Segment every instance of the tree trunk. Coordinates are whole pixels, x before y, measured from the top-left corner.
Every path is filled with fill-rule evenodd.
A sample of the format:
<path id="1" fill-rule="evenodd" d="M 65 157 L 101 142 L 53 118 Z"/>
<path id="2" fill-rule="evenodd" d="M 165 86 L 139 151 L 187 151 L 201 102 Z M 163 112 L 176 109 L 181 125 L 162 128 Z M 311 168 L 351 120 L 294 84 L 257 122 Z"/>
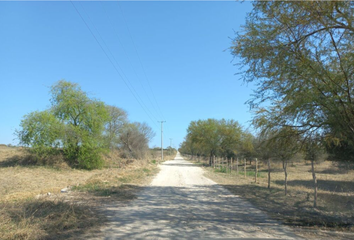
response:
<path id="1" fill-rule="evenodd" d="M 287 171 L 287 160 L 283 160 L 283 168 L 285 176 L 285 195 L 287 195 L 287 174 L 288 176 Z"/>
<path id="2" fill-rule="evenodd" d="M 270 163 L 270 159 L 269 157 L 267 163 L 268 161 L 268 189 L 270 189 L 270 184 L 271 176 Z"/>
<path id="3" fill-rule="evenodd" d="M 215 155 L 213 155 L 213 160 L 214 170 L 215 168 L 215 162 L 216 158 L 215 160 Z"/>
<path id="4" fill-rule="evenodd" d="M 246 165 L 247 163 L 245 158 L 244 161 L 244 175 L 246 179 Z"/>
<path id="5" fill-rule="evenodd" d="M 255 166 L 256 164 L 255 169 L 255 183 L 257 183 L 257 179 L 258 169 L 258 160 L 256 157 L 255 162 Z"/>
<path id="6" fill-rule="evenodd" d="M 230 175 L 232 173 L 233 163 L 233 158 L 231 158 L 230 162 L 231 160 L 230 165 Z"/>
<path id="7" fill-rule="evenodd" d="M 210 155 L 209 160 L 209 165 L 211 168 L 212 164 L 212 155 Z"/>
<path id="8" fill-rule="evenodd" d="M 314 160 L 311 160 L 312 172 L 313 179 L 314 183 L 314 208 L 317 208 L 317 180 L 315 171 L 314 166 Z"/>

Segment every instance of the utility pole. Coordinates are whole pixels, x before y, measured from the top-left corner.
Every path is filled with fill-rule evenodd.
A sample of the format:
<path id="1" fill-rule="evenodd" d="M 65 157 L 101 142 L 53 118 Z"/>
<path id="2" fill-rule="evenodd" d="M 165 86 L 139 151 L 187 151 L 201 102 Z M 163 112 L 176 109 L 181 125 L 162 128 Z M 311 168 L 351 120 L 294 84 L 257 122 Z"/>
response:
<path id="1" fill-rule="evenodd" d="M 172 138 L 168 138 L 170 139 L 170 156 L 172 153 Z"/>
<path id="2" fill-rule="evenodd" d="M 167 121 L 159 121 L 161 124 L 161 161 L 163 161 L 163 123 Z M 158 163 L 159 165 L 159 160 Z"/>

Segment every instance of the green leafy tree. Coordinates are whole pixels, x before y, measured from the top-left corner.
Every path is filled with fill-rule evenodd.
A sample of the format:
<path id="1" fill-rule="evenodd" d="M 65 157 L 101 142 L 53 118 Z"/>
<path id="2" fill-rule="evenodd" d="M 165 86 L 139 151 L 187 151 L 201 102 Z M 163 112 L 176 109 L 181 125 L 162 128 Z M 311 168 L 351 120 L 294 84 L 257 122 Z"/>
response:
<path id="1" fill-rule="evenodd" d="M 233 55 L 241 58 L 241 64 L 244 68 L 243 75 L 245 82 L 253 82 L 258 86 L 253 98 L 249 102 L 256 111 L 256 115 L 261 114 L 278 127 L 291 127 L 296 128 L 298 132 L 305 134 L 327 132 L 327 138 L 333 142 L 340 143 L 344 142 L 347 146 L 353 149 L 354 141 L 354 106 L 353 101 L 354 77 L 354 56 L 353 52 L 354 32 L 354 3 L 350 1 L 254 1 L 252 13 L 248 14 L 247 20 L 242 32 L 235 37 L 231 50 Z M 262 107 L 262 102 L 270 102 L 269 107 Z"/>
<path id="2" fill-rule="evenodd" d="M 104 127 L 110 118 L 106 107 L 104 103 L 94 99 L 90 99 L 87 95 L 77 84 L 61 80 L 51 88 L 52 97 L 51 100 L 53 114 L 65 124 L 65 134 L 63 138 L 63 149 L 66 156 L 73 165 L 77 165 L 78 167 L 90 169 L 102 167 L 103 161 L 100 154 L 105 151 L 105 144 L 103 136 Z"/>
<path id="3" fill-rule="evenodd" d="M 51 153 L 50 149 L 55 149 L 62 148 L 65 157 L 73 166 L 82 168 L 91 169 L 102 167 L 103 161 L 100 154 L 106 150 L 106 145 L 103 136 L 104 128 L 110 117 L 106 107 L 103 102 L 89 98 L 85 92 L 76 84 L 61 80 L 51 87 L 51 92 L 52 96 L 51 101 L 51 109 L 43 112 L 35 112 L 25 116 L 21 123 L 21 130 L 17 132 L 21 143 L 31 147 L 35 151 L 40 154 Z"/>
<path id="4" fill-rule="evenodd" d="M 242 145 L 242 137 L 243 133 L 241 125 L 236 121 L 232 120 L 227 120 L 223 119 L 219 121 L 219 128 L 218 133 L 220 137 L 220 149 L 221 155 L 227 158 L 235 157 L 238 149 L 240 149 L 240 145 Z"/>
<path id="5" fill-rule="evenodd" d="M 192 144 L 197 143 L 206 156 L 209 156 L 209 164 L 211 167 L 213 160 L 213 156 L 216 155 L 219 148 L 220 137 L 218 133 L 218 121 L 214 119 L 209 119 L 205 120 L 200 120 L 191 122 L 187 130 L 187 135 L 190 139 Z"/>
<path id="6" fill-rule="evenodd" d="M 62 143 L 61 138 L 64 125 L 49 111 L 44 111 L 40 112 L 36 111 L 24 116 L 20 124 L 21 130 L 17 130 L 15 134 L 19 137 L 20 144 L 31 147 L 30 150 L 38 156 L 36 157 L 43 158 L 53 154 L 57 154 L 60 147 Z"/>
<path id="7" fill-rule="evenodd" d="M 247 132 L 243 132 L 241 136 L 241 143 L 239 149 L 239 153 L 245 158 L 251 160 L 255 156 L 254 141 L 254 137 L 251 133 Z"/>
<path id="8" fill-rule="evenodd" d="M 284 173 L 284 187 L 285 195 L 287 195 L 287 184 L 288 174 L 287 169 L 288 161 L 294 157 L 297 152 L 299 152 L 299 138 L 300 136 L 297 131 L 292 128 L 288 127 L 283 127 L 278 129 L 272 129 L 272 138 L 269 139 L 269 145 L 273 151 L 274 157 L 282 162 L 283 169 Z"/>
<path id="9" fill-rule="evenodd" d="M 235 155 L 240 144 L 241 140 L 242 129 L 238 122 L 231 120 L 224 120 L 209 119 L 205 120 L 191 121 L 187 130 L 187 135 L 184 142 L 182 144 L 180 149 L 181 153 L 188 153 L 193 155 L 197 154 L 201 154 L 209 157 L 209 165 L 211 166 L 214 160 L 214 156 L 227 157 L 231 157 Z"/>

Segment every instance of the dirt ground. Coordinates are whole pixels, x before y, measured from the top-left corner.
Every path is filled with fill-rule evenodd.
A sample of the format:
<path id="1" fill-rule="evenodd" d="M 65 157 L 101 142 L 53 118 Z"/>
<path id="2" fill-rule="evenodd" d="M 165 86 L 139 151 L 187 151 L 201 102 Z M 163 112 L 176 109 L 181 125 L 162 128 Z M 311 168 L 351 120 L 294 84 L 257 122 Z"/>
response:
<path id="1" fill-rule="evenodd" d="M 90 236 L 94 239 L 192 239 L 235 238 L 261 238 L 284 239 L 302 239 L 289 228 L 272 219 L 248 202 L 233 194 L 213 181 L 203 176 L 204 172 L 201 168 L 184 160 L 178 154 L 175 160 L 167 161 L 159 166 L 161 170 L 148 187 L 139 193 L 136 199 L 124 205 L 118 205 L 114 203 L 106 205 L 102 210 L 107 217 L 109 224 L 101 229 L 104 236 L 97 237 Z"/>

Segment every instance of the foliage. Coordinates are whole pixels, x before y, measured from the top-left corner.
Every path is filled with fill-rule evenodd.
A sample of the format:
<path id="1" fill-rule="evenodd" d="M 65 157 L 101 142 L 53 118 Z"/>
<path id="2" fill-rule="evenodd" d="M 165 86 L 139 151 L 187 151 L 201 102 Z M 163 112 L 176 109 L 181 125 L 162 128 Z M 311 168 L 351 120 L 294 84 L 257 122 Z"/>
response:
<path id="1" fill-rule="evenodd" d="M 108 112 L 110 116 L 110 121 L 106 124 L 105 129 L 105 136 L 107 143 L 108 146 L 112 149 L 112 148 L 117 147 L 120 142 L 119 140 L 119 136 L 123 131 L 124 127 L 128 122 L 127 116 L 127 112 L 115 106 L 106 106 Z"/>
<path id="2" fill-rule="evenodd" d="M 52 108 L 55 116 L 65 124 L 65 134 L 62 139 L 64 152 L 66 156 L 73 165 L 77 165 L 81 168 L 85 168 L 89 169 L 98 168 L 104 164 L 100 154 L 105 151 L 105 146 L 102 134 L 105 125 L 109 119 L 109 115 L 103 102 L 94 99 L 90 99 L 84 91 L 76 84 L 61 80 L 51 88 L 52 98 L 51 97 Z"/>
<path id="3" fill-rule="evenodd" d="M 21 129 L 16 131 L 21 144 L 26 146 L 40 158 L 51 156 L 62 153 L 71 166 L 88 169 L 102 168 L 104 162 L 101 154 L 119 147 L 122 151 L 124 156 L 132 158 L 144 158 L 148 149 L 148 144 L 155 134 L 149 126 L 145 123 L 129 123 L 126 111 L 114 106 L 105 105 L 102 101 L 90 98 L 77 84 L 62 80 L 51 86 L 51 109 L 40 112 L 35 112 L 25 115 L 20 125 Z"/>
<path id="4" fill-rule="evenodd" d="M 226 158 L 234 157 L 243 149 L 241 146 L 250 151 L 253 149 L 252 142 L 245 143 L 251 138 L 252 135 L 243 131 L 238 121 L 221 119 L 222 120 L 210 119 L 204 120 L 192 121 L 187 130 L 187 135 L 179 150 L 181 153 L 188 154 L 209 156 L 210 158 L 213 156 L 228 157 Z"/>
<path id="5" fill-rule="evenodd" d="M 325 151 L 323 141 L 320 135 L 316 134 L 315 135 L 309 136 L 305 139 L 303 141 L 303 147 L 304 159 L 307 160 L 316 161 L 322 159 L 322 160 L 326 159 Z"/>
<path id="6" fill-rule="evenodd" d="M 245 143 L 245 138 L 243 137 L 247 135 L 246 139 L 247 138 L 253 138 L 252 134 L 243 132 L 243 131 L 240 125 L 237 121 L 231 120 L 225 120 L 223 119 L 219 121 L 219 128 L 218 133 L 220 136 L 220 151 L 221 155 L 226 157 L 229 158 L 234 157 L 238 153 L 237 149 Z M 252 143 L 246 146 L 248 150 L 253 149 Z"/>
<path id="7" fill-rule="evenodd" d="M 37 157 L 43 158 L 49 155 L 57 153 L 61 143 L 60 141 L 63 128 L 63 124 L 49 111 L 44 111 L 40 112 L 36 111 L 26 115 L 25 115 L 20 124 L 21 130 L 17 130 L 16 133 L 20 141 L 20 143 L 26 146 L 31 146 L 31 151 L 36 154 Z"/>
<path id="8" fill-rule="evenodd" d="M 105 146 L 102 135 L 103 130 L 106 123 L 109 119 L 109 115 L 103 102 L 89 98 L 85 92 L 76 84 L 62 80 L 52 86 L 51 91 L 52 95 L 51 102 L 51 109 L 41 112 L 34 112 L 25 116 L 20 125 L 22 129 L 17 132 L 21 144 L 28 146 L 40 156 L 42 157 L 48 154 L 55 154 L 55 150 L 62 148 L 66 159 L 74 166 L 88 169 L 99 168 L 104 164 L 100 154 L 105 151 Z"/>
<path id="9" fill-rule="evenodd" d="M 328 154 L 328 158 L 332 160 L 353 161 L 354 161 L 354 149 L 351 144 L 350 144 L 346 141 L 342 140 L 339 144 L 330 143 L 326 145 L 325 146 Z"/>
<path id="10" fill-rule="evenodd" d="M 297 132 L 306 135 L 316 134 L 324 135 L 333 142 L 346 142 L 349 147 L 353 149 L 354 139 L 354 110 L 353 97 L 354 55 L 352 49 L 352 44 L 354 40 L 354 29 L 351 23 L 354 21 L 354 2 L 331 1 L 327 2 L 315 1 L 282 2 L 278 1 L 269 2 L 257 1 L 253 3 L 254 10 L 248 15 L 243 31 L 235 37 L 231 50 L 233 55 L 242 58 L 241 66 L 246 68 L 243 74 L 244 82 L 255 82 L 258 87 L 249 103 L 256 111 L 255 121 L 259 123 L 265 121 L 277 127 L 295 127 Z M 260 105 L 265 102 L 271 102 L 267 108 Z"/>
<path id="11" fill-rule="evenodd" d="M 273 138 L 268 139 L 268 145 L 272 150 L 275 157 L 275 158 L 283 161 L 286 160 L 290 160 L 300 149 L 299 140 L 299 136 L 296 130 L 292 128 L 288 127 L 281 127 L 283 128 L 273 130 L 272 137 Z"/>
<path id="12" fill-rule="evenodd" d="M 273 155 L 274 157 L 274 152 L 270 145 L 268 141 L 273 137 L 270 137 L 272 136 L 259 134 L 259 135 L 255 137 L 254 142 L 254 148 L 255 156 L 261 159 L 266 160 L 270 159 Z"/>
<path id="13" fill-rule="evenodd" d="M 251 133 L 247 132 L 243 132 L 241 136 L 241 140 L 240 149 L 239 151 L 243 157 L 248 158 L 250 158 L 254 156 L 255 155 L 254 146 L 254 137 Z"/>

